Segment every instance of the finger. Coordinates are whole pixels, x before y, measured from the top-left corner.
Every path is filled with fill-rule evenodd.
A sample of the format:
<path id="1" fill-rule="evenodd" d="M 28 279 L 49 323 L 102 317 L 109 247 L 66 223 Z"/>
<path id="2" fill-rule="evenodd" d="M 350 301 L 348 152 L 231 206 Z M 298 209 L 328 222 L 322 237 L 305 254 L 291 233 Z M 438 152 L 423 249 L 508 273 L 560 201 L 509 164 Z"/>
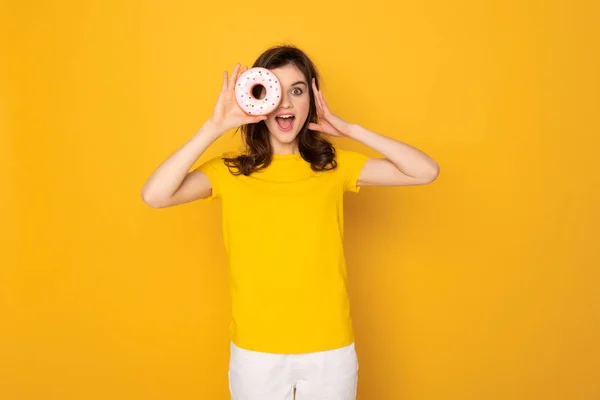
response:
<path id="1" fill-rule="evenodd" d="M 322 126 L 315 123 L 309 123 L 308 128 L 308 129 L 316 131 L 324 132 L 323 128 Z"/>
<path id="2" fill-rule="evenodd" d="M 315 105 L 317 106 L 317 110 L 319 107 L 319 98 L 318 94 L 319 92 L 316 86 L 316 82 L 314 77 L 312 78 L 313 96 L 315 100 Z"/>
<path id="3" fill-rule="evenodd" d="M 326 111 L 323 97 L 322 93 L 319 89 L 316 96 L 318 103 L 319 114 L 322 118 L 323 117 L 326 115 Z"/>
<path id="4" fill-rule="evenodd" d="M 319 91 L 317 90 L 317 86 L 315 83 L 315 79 L 314 77 L 312 82 L 313 92 L 313 96 L 315 100 L 315 105 L 317 108 L 317 115 L 319 112 Z"/>
<path id="5" fill-rule="evenodd" d="M 226 91 L 228 84 L 228 72 L 226 71 L 224 71 L 223 75 L 223 79 L 221 91 L 223 92 Z"/>
<path id="6" fill-rule="evenodd" d="M 319 94 L 320 96 L 321 106 L 323 110 L 324 114 L 328 114 L 330 113 L 326 102 L 321 92 Z"/>
<path id="7" fill-rule="evenodd" d="M 230 82 L 230 86 L 229 89 L 233 91 L 235 89 L 235 85 L 239 77 L 240 73 L 241 66 L 240 63 L 237 63 L 232 74 L 232 78 Z"/>
<path id="8" fill-rule="evenodd" d="M 235 80 L 233 83 L 234 89 L 237 82 L 242 74 L 247 71 L 247 67 L 241 67 L 239 71 Z"/>
<path id="9" fill-rule="evenodd" d="M 315 90 L 314 93 L 314 101 L 316 109 L 317 115 L 318 116 L 320 117 L 322 115 L 320 103 L 319 97 L 317 92 Z"/>
<path id="10" fill-rule="evenodd" d="M 322 118 L 324 114 L 323 113 L 323 109 L 320 98 L 317 94 L 315 100 L 317 107 L 317 114 L 319 118 Z"/>
<path id="11" fill-rule="evenodd" d="M 325 104 L 323 94 L 322 96 L 322 92 L 320 92 L 318 93 L 319 101 L 320 103 L 323 108 L 324 108 Z"/>
<path id="12" fill-rule="evenodd" d="M 318 100 L 315 99 L 316 107 L 316 116 L 319 123 L 322 118 L 322 111 L 319 104 L 318 105 Z"/>
<path id="13" fill-rule="evenodd" d="M 239 76 L 240 64 L 238 63 L 237 62 L 232 73 L 232 76 L 230 81 L 229 82 L 228 87 L 228 91 L 231 91 L 235 86 L 235 84 L 237 80 L 238 74 Z"/>

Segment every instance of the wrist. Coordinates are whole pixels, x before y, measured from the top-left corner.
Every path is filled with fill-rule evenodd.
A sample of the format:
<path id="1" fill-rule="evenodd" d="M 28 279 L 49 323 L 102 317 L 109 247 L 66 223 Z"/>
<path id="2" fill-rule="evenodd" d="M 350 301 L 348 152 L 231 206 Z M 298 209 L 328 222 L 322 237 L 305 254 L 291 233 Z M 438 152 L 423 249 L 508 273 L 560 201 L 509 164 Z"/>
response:
<path id="1" fill-rule="evenodd" d="M 202 132 L 203 134 L 213 136 L 215 139 L 223 135 L 227 130 L 222 127 L 211 118 L 204 123 L 199 132 Z"/>
<path id="2" fill-rule="evenodd" d="M 349 123 L 351 124 L 348 124 L 348 128 L 345 133 L 345 136 L 349 138 L 357 138 L 355 137 L 359 134 L 359 130 L 362 128 L 357 124 L 353 123 Z"/>

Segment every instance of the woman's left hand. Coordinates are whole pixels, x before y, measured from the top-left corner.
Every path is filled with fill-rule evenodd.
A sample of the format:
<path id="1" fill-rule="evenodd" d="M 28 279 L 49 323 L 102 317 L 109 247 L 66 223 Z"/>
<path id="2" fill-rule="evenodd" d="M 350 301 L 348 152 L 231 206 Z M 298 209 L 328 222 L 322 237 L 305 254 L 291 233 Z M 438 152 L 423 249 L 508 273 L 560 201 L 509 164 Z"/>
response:
<path id="1" fill-rule="evenodd" d="M 312 86 L 317 110 L 317 114 L 320 124 L 310 123 L 309 124 L 308 128 L 315 131 L 319 131 L 334 136 L 348 136 L 350 133 L 351 124 L 345 121 L 331 112 L 326 103 L 320 90 L 316 88 L 315 80 L 313 77 L 312 82 Z"/>

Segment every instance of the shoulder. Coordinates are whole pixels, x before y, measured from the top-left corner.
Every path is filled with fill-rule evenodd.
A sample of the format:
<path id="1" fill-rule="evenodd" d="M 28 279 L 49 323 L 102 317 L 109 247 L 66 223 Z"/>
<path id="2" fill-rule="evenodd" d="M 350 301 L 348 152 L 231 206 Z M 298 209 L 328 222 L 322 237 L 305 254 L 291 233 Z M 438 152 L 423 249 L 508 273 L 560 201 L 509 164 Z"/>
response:
<path id="1" fill-rule="evenodd" d="M 336 156 L 335 158 L 338 164 L 341 169 L 361 167 L 369 158 L 369 157 L 361 152 L 350 150 L 348 150 L 336 147 L 335 150 Z"/>
<path id="2" fill-rule="evenodd" d="M 359 191 L 358 180 L 362 170 L 366 162 L 370 157 L 362 153 L 361 152 L 336 148 L 336 154 L 337 168 L 342 179 L 345 191 L 357 192 Z"/>
<path id="3" fill-rule="evenodd" d="M 207 174 L 221 174 L 225 172 L 229 171 L 229 169 L 225 162 L 225 159 L 230 158 L 234 158 L 242 154 L 240 151 L 230 151 L 232 150 L 222 152 L 207 159 L 199 165 L 196 169 Z"/>

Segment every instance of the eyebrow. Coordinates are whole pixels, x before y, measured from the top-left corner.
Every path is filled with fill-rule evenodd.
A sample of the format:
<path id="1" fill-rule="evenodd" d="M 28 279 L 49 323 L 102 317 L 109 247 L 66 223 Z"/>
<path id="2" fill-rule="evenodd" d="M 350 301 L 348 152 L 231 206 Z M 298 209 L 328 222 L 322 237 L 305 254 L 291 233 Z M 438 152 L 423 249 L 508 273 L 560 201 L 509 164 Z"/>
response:
<path id="1" fill-rule="evenodd" d="M 290 86 L 296 86 L 294 85 L 302 84 L 306 86 L 309 86 L 305 83 L 307 82 L 302 81 L 298 81 L 294 83 Z"/>

